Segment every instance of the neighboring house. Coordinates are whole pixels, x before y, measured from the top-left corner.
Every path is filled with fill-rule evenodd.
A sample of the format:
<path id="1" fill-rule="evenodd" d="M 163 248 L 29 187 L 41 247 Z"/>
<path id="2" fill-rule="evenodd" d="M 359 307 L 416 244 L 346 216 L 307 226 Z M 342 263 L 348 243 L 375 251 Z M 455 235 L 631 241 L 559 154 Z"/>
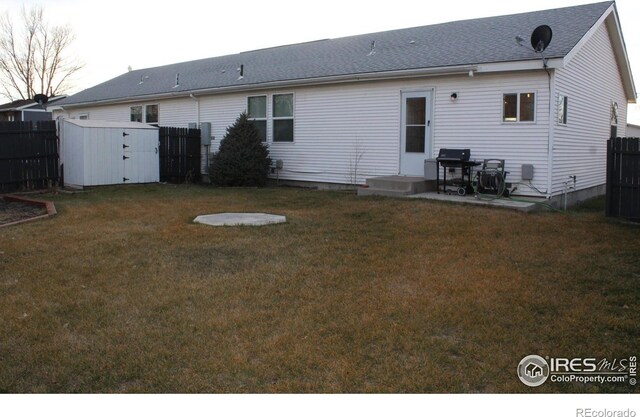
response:
<path id="1" fill-rule="evenodd" d="M 144 122 L 168 126 L 186 126 L 190 123 L 211 122 L 214 151 L 226 130 L 241 112 L 248 111 L 268 144 L 272 159 L 284 161 L 280 179 L 319 183 L 345 184 L 385 175 L 422 176 L 425 159 L 436 157 L 440 148 L 471 148 L 471 159 L 505 158 L 509 181 L 520 182 L 522 164 L 533 164 L 533 179 L 518 186 L 518 194 L 557 196 L 572 188 L 592 193 L 604 192 L 606 143 L 611 134 L 625 135 L 627 103 L 636 101 L 636 92 L 614 1 L 579 6 L 506 16 L 470 20 L 277 47 L 129 72 L 61 101 L 58 114 L 65 117 Z M 529 36 L 538 25 L 549 25 L 554 37 L 542 55 L 529 46 Z M 516 36 L 526 39 L 519 46 Z"/>
<path id="2" fill-rule="evenodd" d="M 0 105 L 0 122 L 27 121 L 35 121 L 52 120 L 52 113 L 48 108 L 58 101 L 66 97 L 66 96 L 51 97 L 48 102 L 44 107 L 32 99 L 26 100 L 19 100 Z"/>
<path id="3" fill-rule="evenodd" d="M 630 137 L 640 137 L 640 126 L 632 124 L 627 124 L 625 135 L 625 136 Z"/>

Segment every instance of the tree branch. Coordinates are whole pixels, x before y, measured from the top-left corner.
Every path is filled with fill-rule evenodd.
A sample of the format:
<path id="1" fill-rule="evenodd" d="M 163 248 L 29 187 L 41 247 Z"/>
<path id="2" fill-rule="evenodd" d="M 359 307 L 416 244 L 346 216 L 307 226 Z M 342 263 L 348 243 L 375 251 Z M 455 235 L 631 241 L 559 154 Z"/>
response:
<path id="1" fill-rule="evenodd" d="M 44 18 L 44 8 L 36 6 L 28 10 L 24 6 L 21 15 L 21 25 L 18 31 L 14 25 L 12 17 L 7 12 L 0 20 L 0 79 L 2 86 L 0 94 L 12 99 L 16 96 L 26 99 L 31 98 L 37 93 L 44 94 L 59 94 L 66 88 L 72 75 L 76 73 L 85 66 L 74 59 L 67 58 L 67 52 L 74 39 L 73 31 L 69 25 L 51 27 Z"/>

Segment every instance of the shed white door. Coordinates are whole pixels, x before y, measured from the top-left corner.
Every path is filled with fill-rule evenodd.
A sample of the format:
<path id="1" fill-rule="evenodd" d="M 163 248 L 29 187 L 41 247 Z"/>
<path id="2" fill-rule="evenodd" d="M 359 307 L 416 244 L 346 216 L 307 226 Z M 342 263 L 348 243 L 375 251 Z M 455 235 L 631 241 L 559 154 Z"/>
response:
<path id="1" fill-rule="evenodd" d="M 147 183 L 159 181 L 159 169 L 158 138 L 157 131 L 140 129 L 138 130 L 123 130 L 122 135 L 122 155 L 124 167 L 124 175 L 122 181 L 125 183 Z"/>
<path id="2" fill-rule="evenodd" d="M 432 91 L 411 92 L 402 92 L 401 124 L 400 174 L 410 176 L 424 176 L 424 162 L 432 153 L 431 127 L 432 111 Z"/>

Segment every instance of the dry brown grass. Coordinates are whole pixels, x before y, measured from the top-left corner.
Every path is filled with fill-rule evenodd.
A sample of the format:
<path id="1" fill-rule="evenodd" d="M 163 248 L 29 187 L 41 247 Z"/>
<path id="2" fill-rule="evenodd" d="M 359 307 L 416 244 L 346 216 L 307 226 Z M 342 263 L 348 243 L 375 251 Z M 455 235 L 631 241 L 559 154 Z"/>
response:
<path id="1" fill-rule="evenodd" d="M 361 198 L 348 194 L 291 189 L 217 189 L 201 187 L 158 185 L 102 188 L 84 194 L 52 196 L 60 214 L 52 219 L 0 230 L 0 391 L 13 392 L 473 392 L 626 391 L 624 386 L 547 384 L 533 390 L 522 385 L 515 375 L 517 363 L 527 354 L 620 357 L 637 353 L 639 310 L 640 242 L 638 228 L 605 219 L 599 212 L 526 214 L 421 201 Z M 266 211 L 288 216 L 288 224 L 261 227 L 215 228 L 190 223 L 196 215 L 226 211 Z"/>

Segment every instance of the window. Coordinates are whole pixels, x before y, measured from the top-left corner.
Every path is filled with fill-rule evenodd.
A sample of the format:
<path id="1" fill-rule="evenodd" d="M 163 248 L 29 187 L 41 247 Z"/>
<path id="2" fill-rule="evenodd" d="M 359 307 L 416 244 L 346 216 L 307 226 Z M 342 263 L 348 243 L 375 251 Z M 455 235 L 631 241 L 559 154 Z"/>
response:
<path id="1" fill-rule="evenodd" d="M 130 114 L 131 114 L 130 121 L 133 122 L 142 122 L 142 106 L 132 106 Z"/>
<path id="2" fill-rule="evenodd" d="M 425 153 L 426 121 L 426 97 L 412 97 L 406 99 L 406 118 L 405 122 L 406 130 L 405 151 L 409 153 Z"/>
<path id="3" fill-rule="evenodd" d="M 267 139 L 267 113 L 266 108 L 267 96 L 251 96 L 253 97 L 248 97 L 247 101 L 248 117 L 256 127 L 260 134 L 261 140 L 266 143 Z"/>
<path id="4" fill-rule="evenodd" d="M 294 105 L 293 94 L 280 94 L 276 95 L 273 95 L 273 142 L 293 142 L 294 138 Z"/>
<path id="5" fill-rule="evenodd" d="M 563 125 L 567 125 L 568 103 L 568 97 L 563 95 L 559 95 L 558 97 L 557 118 L 558 116 L 557 122 L 558 124 Z"/>
<path id="6" fill-rule="evenodd" d="M 158 123 L 158 105 L 149 105 L 145 106 L 145 122 L 148 123 Z"/>
<path id="7" fill-rule="evenodd" d="M 89 118 L 89 114 L 87 113 L 82 113 L 78 115 L 78 119 L 81 120 L 88 120 Z"/>
<path id="8" fill-rule="evenodd" d="M 520 98 L 519 103 L 520 103 L 519 114 L 519 122 L 533 122 L 535 114 L 535 93 L 526 93 L 524 94 L 520 94 Z"/>
<path id="9" fill-rule="evenodd" d="M 519 93 L 503 94 L 503 122 L 533 122 L 535 119 L 535 93 L 531 92 L 527 93 Z"/>
<path id="10" fill-rule="evenodd" d="M 130 121 L 133 122 L 158 123 L 158 105 L 148 105 L 144 106 L 140 105 L 141 106 L 132 106 L 130 109 Z M 144 120 L 143 117 L 143 112 L 144 114 Z"/>

